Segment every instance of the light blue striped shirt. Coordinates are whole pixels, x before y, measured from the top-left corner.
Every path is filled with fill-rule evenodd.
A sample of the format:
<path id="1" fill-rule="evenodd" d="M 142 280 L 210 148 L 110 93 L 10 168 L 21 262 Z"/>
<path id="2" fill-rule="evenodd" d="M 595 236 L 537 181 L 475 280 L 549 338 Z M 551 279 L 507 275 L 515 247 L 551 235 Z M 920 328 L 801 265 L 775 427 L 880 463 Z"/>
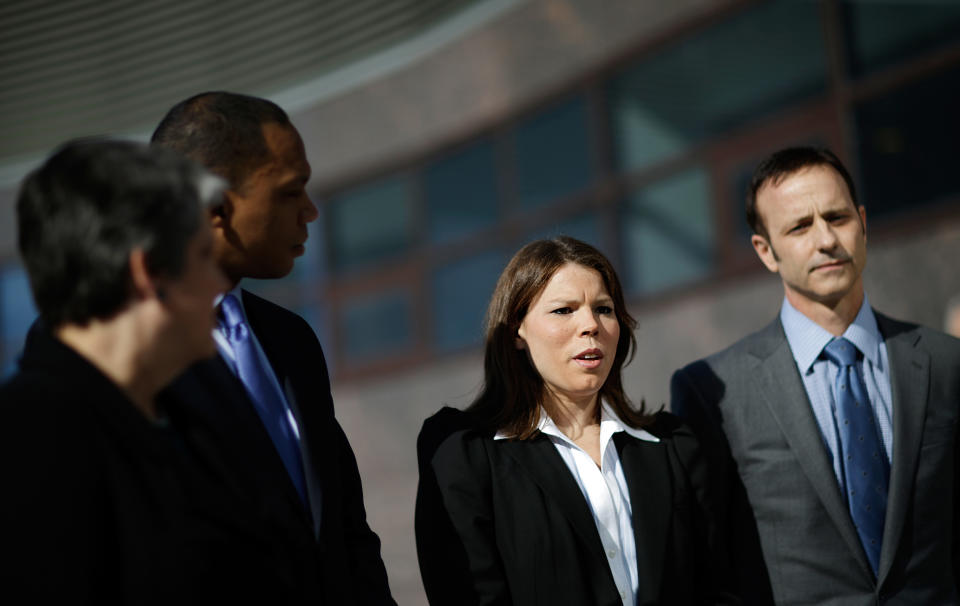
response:
<path id="1" fill-rule="evenodd" d="M 835 413 L 836 407 L 832 388 L 838 372 L 838 367 L 821 355 L 823 349 L 834 336 L 798 311 L 785 298 L 781 308 L 780 318 L 812 408 L 826 446 L 831 455 L 834 472 L 840 486 L 843 486 L 843 476 L 838 455 L 839 436 Z M 888 460 L 892 462 L 893 446 L 892 413 L 892 394 L 887 350 L 868 300 L 864 295 L 864 301 L 854 321 L 845 331 L 842 336 L 852 342 L 863 354 L 861 369 L 868 395 L 880 432 L 882 441 Z"/>

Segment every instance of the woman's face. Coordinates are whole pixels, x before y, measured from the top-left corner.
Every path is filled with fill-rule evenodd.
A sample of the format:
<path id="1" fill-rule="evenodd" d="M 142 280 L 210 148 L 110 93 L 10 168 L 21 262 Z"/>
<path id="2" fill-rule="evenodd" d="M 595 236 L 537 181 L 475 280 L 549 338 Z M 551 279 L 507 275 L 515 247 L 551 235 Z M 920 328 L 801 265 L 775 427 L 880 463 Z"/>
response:
<path id="1" fill-rule="evenodd" d="M 555 403 L 581 405 L 590 404 L 605 382 L 615 358 L 620 331 L 612 300 L 605 287 L 600 273 L 593 269 L 569 262 L 556 271 L 545 287 L 533 301 L 519 328 L 516 343 L 518 349 L 526 349 L 533 365 L 544 381 L 548 398 Z"/>

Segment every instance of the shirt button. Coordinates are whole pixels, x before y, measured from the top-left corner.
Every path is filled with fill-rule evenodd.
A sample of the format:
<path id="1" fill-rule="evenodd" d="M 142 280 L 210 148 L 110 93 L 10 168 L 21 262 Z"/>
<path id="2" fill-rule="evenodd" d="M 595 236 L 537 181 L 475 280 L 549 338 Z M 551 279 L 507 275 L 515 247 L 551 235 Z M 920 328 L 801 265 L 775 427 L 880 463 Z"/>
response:
<path id="1" fill-rule="evenodd" d="M 607 552 L 607 554 L 609 558 L 613 558 L 615 557 L 617 552 L 616 551 L 615 549 L 609 549 Z"/>
<path id="2" fill-rule="evenodd" d="M 625 591 L 621 589 L 619 593 L 620 593 L 621 600 L 625 600 L 626 599 L 626 595 Z"/>

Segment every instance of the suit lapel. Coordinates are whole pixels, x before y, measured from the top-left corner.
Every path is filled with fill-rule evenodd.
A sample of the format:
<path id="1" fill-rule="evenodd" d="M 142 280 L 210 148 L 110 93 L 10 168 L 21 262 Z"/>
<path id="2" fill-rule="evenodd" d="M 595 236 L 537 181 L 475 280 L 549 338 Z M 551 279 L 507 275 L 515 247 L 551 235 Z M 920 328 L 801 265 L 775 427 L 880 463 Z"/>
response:
<path id="1" fill-rule="evenodd" d="M 893 562 L 910 505 L 917 465 L 924 419 L 926 415 L 929 384 L 929 354 L 917 347 L 918 335 L 912 331 L 893 333 L 892 321 L 875 312 L 880 330 L 885 338 L 890 374 L 893 416 L 893 455 L 883 542 L 879 567 L 879 580 L 883 580 Z"/>
<path id="2" fill-rule="evenodd" d="M 629 491 L 632 510 L 632 521 L 637 559 L 638 581 L 638 603 L 655 603 L 661 594 L 661 584 L 672 505 L 672 488 L 665 445 L 661 443 L 640 441 L 620 431 L 613 436 Z"/>
<path id="3" fill-rule="evenodd" d="M 557 509 L 563 513 L 576 533 L 594 556 L 601 561 L 607 561 L 593 517 L 585 498 L 566 465 L 547 436 L 542 434 L 529 440 L 521 441 L 501 441 L 501 446 L 507 455 L 519 464 L 553 501 Z"/>
<path id="4" fill-rule="evenodd" d="M 848 509 L 839 489 L 831 462 L 793 356 L 779 321 L 777 319 L 763 334 L 762 346 L 754 352 L 760 359 L 755 375 L 760 394 L 778 424 L 798 463 L 817 494 L 828 515 L 867 575 L 872 577 L 873 573 L 849 515 Z"/>

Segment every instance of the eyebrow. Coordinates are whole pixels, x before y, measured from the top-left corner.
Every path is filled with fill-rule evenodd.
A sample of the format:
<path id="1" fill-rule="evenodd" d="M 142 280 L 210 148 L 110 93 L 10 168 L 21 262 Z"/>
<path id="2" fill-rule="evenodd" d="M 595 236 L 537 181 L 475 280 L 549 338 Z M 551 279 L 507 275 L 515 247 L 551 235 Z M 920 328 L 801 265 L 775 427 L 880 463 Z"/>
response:
<path id="1" fill-rule="evenodd" d="M 581 302 L 581 299 L 553 298 L 555 299 L 546 300 L 545 302 L 551 305 L 562 304 L 567 305 Z M 596 298 L 592 303 L 604 303 L 608 302 L 612 304 L 613 300 L 611 296 L 606 294 Z"/>

